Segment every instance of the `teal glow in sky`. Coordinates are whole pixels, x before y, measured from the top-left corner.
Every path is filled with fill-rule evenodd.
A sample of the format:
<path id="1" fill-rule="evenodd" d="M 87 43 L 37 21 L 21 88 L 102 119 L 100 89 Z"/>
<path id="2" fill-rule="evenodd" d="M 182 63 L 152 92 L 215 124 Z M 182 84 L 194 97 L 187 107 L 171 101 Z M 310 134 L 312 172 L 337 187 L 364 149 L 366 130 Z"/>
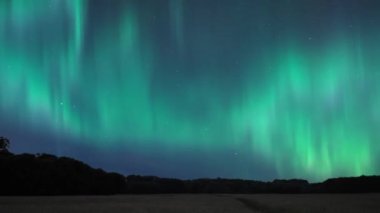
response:
<path id="1" fill-rule="evenodd" d="M 256 0 L 74 0 L 0 0 L 0 134 L 9 137 L 13 142 L 15 152 L 36 152 L 49 151 L 58 154 L 74 156 L 110 170 L 116 170 L 125 174 L 136 173 L 185 178 L 210 177 L 225 177 L 263 179 L 286 178 L 305 178 L 316 182 L 329 177 L 367 175 L 380 173 L 380 59 L 380 2 L 373 0 L 286 0 L 282 1 Z"/>

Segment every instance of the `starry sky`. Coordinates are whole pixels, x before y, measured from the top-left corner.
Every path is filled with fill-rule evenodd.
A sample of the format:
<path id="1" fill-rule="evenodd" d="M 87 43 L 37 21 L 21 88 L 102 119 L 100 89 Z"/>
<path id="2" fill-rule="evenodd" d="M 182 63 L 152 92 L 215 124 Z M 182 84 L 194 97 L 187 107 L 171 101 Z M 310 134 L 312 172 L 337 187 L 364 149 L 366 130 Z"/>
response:
<path id="1" fill-rule="evenodd" d="M 320 181 L 330 177 L 380 174 L 380 1 L 372 0 L 107 0 L 0 0 L 0 135 L 10 138 L 12 152 L 49 153 L 73 157 L 97 167 L 126 174 L 154 175 L 179 178 L 219 177 L 270 180 L 277 178 L 303 178 L 313 181 Z"/>

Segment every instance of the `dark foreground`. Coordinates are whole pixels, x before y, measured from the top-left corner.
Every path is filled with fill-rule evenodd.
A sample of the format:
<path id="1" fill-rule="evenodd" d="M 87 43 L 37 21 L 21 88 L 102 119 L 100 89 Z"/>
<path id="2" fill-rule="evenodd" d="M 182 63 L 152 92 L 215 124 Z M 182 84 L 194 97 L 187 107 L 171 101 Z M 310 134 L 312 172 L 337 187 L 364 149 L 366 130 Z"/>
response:
<path id="1" fill-rule="evenodd" d="M 126 177 L 120 174 L 107 172 L 100 169 L 96 169 L 84 163 L 74 159 L 66 157 L 59 157 L 47 154 L 21 154 L 17 155 L 9 152 L 0 150 L 0 183 L 6 183 L 1 186 L 0 192 L 0 196 L 5 196 L 22 195 L 26 196 L 39 195 L 102 195 L 125 194 L 201 194 L 243 194 L 266 193 L 369 193 L 380 193 L 380 176 L 367 176 L 335 178 L 329 179 L 320 183 L 310 183 L 306 180 L 297 179 L 285 180 L 275 180 L 267 182 L 262 181 L 218 178 L 216 179 L 208 179 L 182 180 L 170 178 L 163 178 L 151 176 L 146 176 L 130 175 Z"/>
<path id="2" fill-rule="evenodd" d="M 380 194 L 298 194 L 294 195 L 284 194 L 283 195 L 275 194 L 237 195 L 216 194 L 212 195 L 199 195 L 174 194 L 170 195 L 134 195 L 112 196 L 68 196 L 46 197 L 0 197 L 0 212 L 13 213 L 42 213 L 46 212 L 63 213 L 69 212 L 76 213 L 104 213 L 108 212 L 117 213 L 133 212 L 140 213 L 176 213 L 178 212 L 185 213 L 189 212 L 194 213 L 216 213 L 239 212 L 243 213 L 256 212 L 270 213 L 285 212 L 380 212 Z"/>

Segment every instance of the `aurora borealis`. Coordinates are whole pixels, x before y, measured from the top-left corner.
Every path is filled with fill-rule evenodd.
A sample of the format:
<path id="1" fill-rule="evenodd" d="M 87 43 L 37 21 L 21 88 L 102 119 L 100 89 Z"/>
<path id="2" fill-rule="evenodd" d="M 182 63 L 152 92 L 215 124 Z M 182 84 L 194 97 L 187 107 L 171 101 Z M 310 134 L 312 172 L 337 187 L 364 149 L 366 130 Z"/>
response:
<path id="1" fill-rule="evenodd" d="M 116 170 L 125 174 L 135 173 L 184 178 L 215 177 L 266 179 L 298 177 L 316 181 L 331 177 L 380 174 L 380 29 L 380 1 L 372 0 L 134 0 L 0 0 L 0 134 L 12 139 L 13 150 L 18 152 L 47 151 L 62 155 L 70 155 L 110 170 Z"/>

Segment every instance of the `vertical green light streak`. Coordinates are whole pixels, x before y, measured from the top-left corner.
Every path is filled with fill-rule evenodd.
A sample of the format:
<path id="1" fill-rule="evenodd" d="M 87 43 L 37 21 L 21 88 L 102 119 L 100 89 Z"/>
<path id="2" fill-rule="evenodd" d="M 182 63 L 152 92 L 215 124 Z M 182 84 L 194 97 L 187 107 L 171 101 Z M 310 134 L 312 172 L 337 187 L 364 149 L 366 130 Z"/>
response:
<path id="1" fill-rule="evenodd" d="M 253 151 L 266 157 L 268 161 L 274 161 L 280 176 L 289 177 L 289 172 L 295 177 L 303 177 L 318 180 L 338 174 L 343 175 L 373 174 L 375 166 L 373 162 L 375 153 L 370 148 L 374 142 L 370 142 L 369 137 L 375 133 L 366 128 L 369 124 L 365 117 L 359 114 L 362 95 L 360 90 L 363 85 L 363 78 L 375 77 L 370 73 L 364 71 L 361 56 L 350 44 L 355 42 L 340 37 L 317 51 L 307 51 L 295 45 L 285 48 L 287 51 L 279 55 L 277 63 L 277 75 L 270 71 L 270 80 L 264 87 L 253 91 L 267 91 L 257 94 L 253 92 L 245 99 L 253 101 L 242 104 L 245 106 L 236 119 L 237 125 L 237 131 L 244 129 L 252 135 Z M 252 118 L 245 121 L 245 127 L 241 127 L 242 117 Z M 315 55 L 319 50 L 322 54 Z"/>
<path id="2" fill-rule="evenodd" d="M 172 33 L 173 33 L 175 37 L 176 43 L 180 51 L 183 51 L 184 41 L 184 28 L 183 24 L 184 20 L 183 21 L 184 14 L 183 16 L 184 4 L 184 0 L 170 0 L 170 7 L 171 21 L 171 25 Z"/>

